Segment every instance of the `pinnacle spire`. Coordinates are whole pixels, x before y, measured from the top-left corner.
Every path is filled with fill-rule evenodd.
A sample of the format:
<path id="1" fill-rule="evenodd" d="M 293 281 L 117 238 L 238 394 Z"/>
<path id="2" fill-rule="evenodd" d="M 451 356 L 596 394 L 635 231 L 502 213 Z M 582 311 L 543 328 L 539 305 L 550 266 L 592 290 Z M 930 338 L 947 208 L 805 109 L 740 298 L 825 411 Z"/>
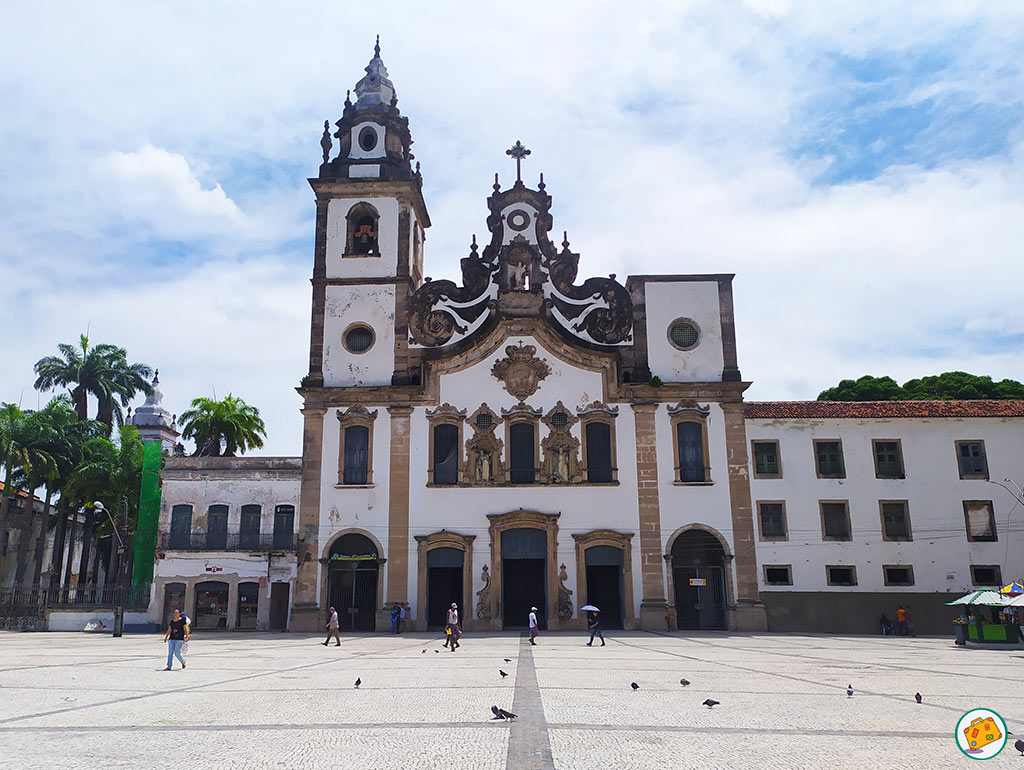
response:
<path id="1" fill-rule="evenodd" d="M 378 34 L 374 48 L 374 55 L 365 69 L 366 75 L 356 84 L 355 91 L 357 97 L 356 108 L 382 108 L 393 107 L 397 100 L 396 93 L 383 61 L 380 56 L 380 43 Z"/>

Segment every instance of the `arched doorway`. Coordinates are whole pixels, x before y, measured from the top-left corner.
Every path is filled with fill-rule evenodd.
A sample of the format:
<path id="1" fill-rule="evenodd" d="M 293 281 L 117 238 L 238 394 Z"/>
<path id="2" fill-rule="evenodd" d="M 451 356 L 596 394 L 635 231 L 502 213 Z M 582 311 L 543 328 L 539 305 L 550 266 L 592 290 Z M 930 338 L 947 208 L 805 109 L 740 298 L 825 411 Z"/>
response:
<path id="1" fill-rule="evenodd" d="M 427 629 L 439 629 L 444 627 L 447 612 L 452 602 L 458 605 L 461 616 L 469 617 L 470 609 L 464 606 L 463 588 L 464 550 L 452 547 L 440 547 L 429 550 L 426 555 L 427 567 Z"/>
<path id="2" fill-rule="evenodd" d="M 719 539 L 709 532 L 698 529 L 692 529 L 682 533 L 676 538 L 671 550 L 673 581 L 678 628 L 688 630 L 701 629 L 706 630 L 723 629 L 727 627 L 726 611 L 727 597 L 725 572 L 726 562 L 725 551 Z"/>
<path id="3" fill-rule="evenodd" d="M 586 603 L 599 607 L 602 626 L 609 629 L 623 629 L 623 549 L 608 544 L 588 547 L 584 553 L 586 576 Z"/>
<path id="4" fill-rule="evenodd" d="M 340 630 L 345 631 L 375 631 L 379 559 L 375 544 L 366 536 L 356 533 L 349 533 L 340 537 L 332 544 L 328 557 L 328 607 L 333 606 L 339 614 Z"/>
<path id="5" fill-rule="evenodd" d="M 502 531 L 500 537 L 500 553 L 502 569 L 502 613 L 503 629 L 527 628 L 531 607 L 536 605 L 538 621 L 543 628 L 546 615 L 547 578 L 547 534 L 545 530 L 529 528 L 518 528 Z"/>

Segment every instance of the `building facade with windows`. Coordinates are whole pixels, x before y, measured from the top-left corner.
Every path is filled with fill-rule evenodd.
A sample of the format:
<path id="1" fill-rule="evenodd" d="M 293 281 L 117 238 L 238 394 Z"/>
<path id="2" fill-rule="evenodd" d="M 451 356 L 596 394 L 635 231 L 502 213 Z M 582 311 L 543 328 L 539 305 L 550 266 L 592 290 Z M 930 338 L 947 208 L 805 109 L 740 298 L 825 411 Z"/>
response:
<path id="1" fill-rule="evenodd" d="M 243 627 L 255 594 L 255 627 L 281 627 L 281 605 L 292 631 L 320 631 L 329 605 L 338 608 L 344 630 L 384 630 L 391 606 L 407 603 L 413 629 L 440 628 L 447 606 L 456 602 L 467 630 L 523 628 L 533 605 L 548 629 L 583 628 L 582 604 L 601 606 L 605 627 L 764 630 L 875 630 L 878 614 L 910 594 L 922 609 L 990 574 L 985 567 L 1022 573 L 1020 531 L 1003 491 L 960 469 L 982 467 L 993 480 L 1011 474 L 1023 456 L 1024 402 L 1003 402 L 997 415 L 980 406 L 892 407 L 744 403 L 733 321 L 732 274 L 581 277 L 581 259 L 564 232 L 556 245 L 552 200 L 541 174 L 534 185 L 523 180 L 527 149 L 517 142 L 507 153 L 515 162 L 515 181 L 494 180 L 480 242 L 474 234 L 457 281 L 429 279 L 424 270 L 424 235 L 430 224 L 409 127 L 378 49 L 333 130 L 325 123 L 322 164 L 311 182 L 316 206 L 309 369 L 302 381 L 304 432 L 301 458 L 171 458 L 164 473 L 161 533 L 152 617 L 157 621 L 176 602 L 193 611 L 198 627 Z"/>

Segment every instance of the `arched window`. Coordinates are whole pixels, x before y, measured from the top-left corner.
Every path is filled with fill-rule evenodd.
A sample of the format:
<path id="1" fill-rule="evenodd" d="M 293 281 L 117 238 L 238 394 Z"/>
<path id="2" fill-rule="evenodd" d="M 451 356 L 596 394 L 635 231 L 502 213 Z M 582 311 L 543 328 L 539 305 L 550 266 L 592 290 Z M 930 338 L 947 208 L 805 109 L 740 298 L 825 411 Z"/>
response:
<path id="1" fill-rule="evenodd" d="M 591 483 L 607 483 L 614 480 L 613 471 L 611 435 L 611 427 L 609 423 L 592 420 L 585 424 L 585 437 L 587 480 Z"/>
<path id="2" fill-rule="evenodd" d="M 433 484 L 454 484 L 458 483 L 459 447 L 459 431 L 458 426 L 446 423 L 433 426 Z"/>
<path id="3" fill-rule="evenodd" d="M 701 407 L 695 402 L 680 402 L 677 406 L 668 408 L 675 440 L 673 445 L 676 474 L 675 483 L 710 483 L 711 479 L 709 462 L 707 420 L 711 407 Z"/>
<path id="4" fill-rule="evenodd" d="M 211 505 L 208 510 L 207 517 L 207 528 L 206 547 L 210 550 L 224 550 L 227 546 L 228 505 Z"/>
<path id="5" fill-rule="evenodd" d="M 514 484 L 530 484 L 535 483 L 536 468 L 535 463 L 536 439 L 536 425 L 530 422 L 515 422 L 509 426 L 509 466 L 510 482 Z"/>
<path id="6" fill-rule="evenodd" d="M 346 256 L 380 256 L 378 236 L 379 214 L 375 207 L 366 202 L 355 204 L 346 215 L 347 225 Z"/>
<path id="7" fill-rule="evenodd" d="M 377 410 L 370 411 L 360 405 L 355 405 L 344 411 L 339 409 L 336 413 L 340 426 L 338 468 L 338 485 L 372 485 L 373 423 L 377 415 Z"/>
<path id="8" fill-rule="evenodd" d="M 261 506 L 257 504 L 248 504 L 242 506 L 240 520 L 240 548 L 254 548 L 258 547 L 260 534 L 261 522 Z"/>
<path id="9" fill-rule="evenodd" d="M 170 525 L 169 550 L 188 550 L 190 546 L 191 534 L 192 506 L 187 504 L 173 506 Z"/>

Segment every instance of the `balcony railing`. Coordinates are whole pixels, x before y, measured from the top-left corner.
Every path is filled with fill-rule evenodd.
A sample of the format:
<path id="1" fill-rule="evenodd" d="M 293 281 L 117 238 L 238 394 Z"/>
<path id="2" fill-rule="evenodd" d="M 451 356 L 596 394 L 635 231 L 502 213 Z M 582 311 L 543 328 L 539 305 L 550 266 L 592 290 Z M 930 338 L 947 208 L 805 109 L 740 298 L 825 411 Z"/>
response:
<path id="1" fill-rule="evenodd" d="M 0 610 L 35 607 L 93 609 L 94 608 L 112 608 L 119 602 L 121 590 L 118 586 L 87 586 L 65 586 L 45 588 L 37 587 L 7 587 L 0 590 Z M 127 587 L 125 607 L 136 609 L 147 608 L 150 598 L 150 584 Z"/>
<path id="2" fill-rule="evenodd" d="M 263 552 L 278 551 L 293 552 L 297 550 L 296 536 L 291 533 L 188 533 L 181 535 L 174 533 L 161 533 L 158 542 L 158 549 L 164 551 L 234 551 Z"/>

